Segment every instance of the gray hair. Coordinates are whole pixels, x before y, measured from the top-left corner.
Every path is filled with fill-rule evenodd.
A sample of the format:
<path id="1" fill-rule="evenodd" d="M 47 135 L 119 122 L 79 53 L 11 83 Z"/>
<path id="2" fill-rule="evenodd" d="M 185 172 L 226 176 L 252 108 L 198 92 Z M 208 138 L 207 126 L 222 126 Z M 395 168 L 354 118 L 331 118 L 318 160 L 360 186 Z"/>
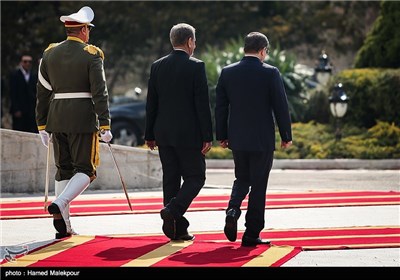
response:
<path id="1" fill-rule="evenodd" d="M 194 41 L 195 39 L 195 28 L 192 26 L 188 24 L 184 23 L 180 23 L 173 26 L 170 31 L 170 40 L 173 47 L 181 46 L 185 44 L 188 40 L 189 38 L 193 38 Z"/>

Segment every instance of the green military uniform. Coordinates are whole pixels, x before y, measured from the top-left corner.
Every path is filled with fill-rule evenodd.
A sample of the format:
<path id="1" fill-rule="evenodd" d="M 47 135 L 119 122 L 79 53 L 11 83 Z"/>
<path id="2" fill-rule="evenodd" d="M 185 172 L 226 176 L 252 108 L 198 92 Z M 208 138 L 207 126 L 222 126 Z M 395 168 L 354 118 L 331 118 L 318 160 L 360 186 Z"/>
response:
<path id="1" fill-rule="evenodd" d="M 39 130 L 45 130 L 52 134 L 55 152 L 55 161 L 57 168 L 56 180 L 66 180 L 71 178 L 75 173 L 80 172 L 87 174 L 93 181 L 99 161 L 99 139 L 98 132 L 103 129 L 110 130 L 110 119 L 108 93 L 103 65 L 104 55 L 101 49 L 95 46 L 84 43 L 80 38 L 69 36 L 66 40 L 60 43 L 51 44 L 44 52 L 39 68 L 39 81 L 37 87 L 36 119 Z M 78 141 L 80 145 L 74 145 Z"/>

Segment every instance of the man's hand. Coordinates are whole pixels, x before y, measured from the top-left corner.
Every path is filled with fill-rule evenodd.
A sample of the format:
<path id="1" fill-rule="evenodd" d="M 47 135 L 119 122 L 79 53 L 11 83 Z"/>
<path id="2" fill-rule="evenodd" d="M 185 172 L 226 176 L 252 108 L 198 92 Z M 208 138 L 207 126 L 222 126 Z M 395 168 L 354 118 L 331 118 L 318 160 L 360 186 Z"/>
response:
<path id="1" fill-rule="evenodd" d="M 50 141 L 50 135 L 47 131 L 43 130 L 40 130 L 39 133 L 41 140 L 43 144 L 47 149 Z"/>
<path id="2" fill-rule="evenodd" d="M 212 142 L 203 142 L 203 146 L 201 151 L 204 156 L 207 152 L 209 152 L 212 146 Z"/>
<path id="3" fill-rule="evenodd" d="M 111 141 L 113 137 L 113 136 L 110 130 L 102 130 L 100 134 L 100 135 L 102 141 L 107 143 Z"/>
<path id="4" fill-rule="evenodd" d="M 155 150 L 156 146 L 157 148 L 156 141 L 154 140 L 150 141 L 145 141 L 145 143 L 150 149 L 151 150 Z"/>
<path id="5" fill-rule="evenodd" d="M 287 148 L 292 145 L 292 141 L 287 142 L 283 141 L 281 141 L 281 148 L 285 148 L 283 149 Z"/>
<path id="6" fill-rule="evenodd" d="M 229 144 L 227 139 L 219 141 L 221 147 L 225 149 L 226 147 L 227 149 Z"/>

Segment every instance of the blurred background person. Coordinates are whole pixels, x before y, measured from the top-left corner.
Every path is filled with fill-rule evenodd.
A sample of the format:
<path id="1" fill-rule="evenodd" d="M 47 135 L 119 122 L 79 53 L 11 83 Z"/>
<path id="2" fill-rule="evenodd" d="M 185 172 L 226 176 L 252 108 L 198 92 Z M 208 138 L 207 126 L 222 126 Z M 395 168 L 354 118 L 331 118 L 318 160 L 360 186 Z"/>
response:
<path id="1" fill-rule="evenodd" d="M 10 113 L 12 117 L 12 129 L 22 131 L 36 133 L 38 132 L 35 117 L 36 95 L 37 73 L 32 70 L 33 59 L 31 55 L 27 54 L 23 54 L 20 59 L 20 62 L 16 70 L 11 73 L 10 78 Z"/>

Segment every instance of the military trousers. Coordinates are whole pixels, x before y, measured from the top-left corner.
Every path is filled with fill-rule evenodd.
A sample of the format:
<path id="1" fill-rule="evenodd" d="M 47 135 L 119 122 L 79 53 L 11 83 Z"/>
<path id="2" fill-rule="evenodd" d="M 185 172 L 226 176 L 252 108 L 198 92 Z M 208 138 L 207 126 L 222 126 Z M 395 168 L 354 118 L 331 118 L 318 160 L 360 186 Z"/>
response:
<path id="1" fill-rule="evenodd" d="M 54 149 L 54 156 L 55 164 L 57 169 L 55 177 L 56 181 L 69 180 L 77 173 L 83 173 L 89 176 L 92 182 L 96 177 L 96 170 L 100 162 L 99 147 L 100 149 L 98 132 L 88 133 L 67 133 L 55 132 L 51 135 Z"/>

